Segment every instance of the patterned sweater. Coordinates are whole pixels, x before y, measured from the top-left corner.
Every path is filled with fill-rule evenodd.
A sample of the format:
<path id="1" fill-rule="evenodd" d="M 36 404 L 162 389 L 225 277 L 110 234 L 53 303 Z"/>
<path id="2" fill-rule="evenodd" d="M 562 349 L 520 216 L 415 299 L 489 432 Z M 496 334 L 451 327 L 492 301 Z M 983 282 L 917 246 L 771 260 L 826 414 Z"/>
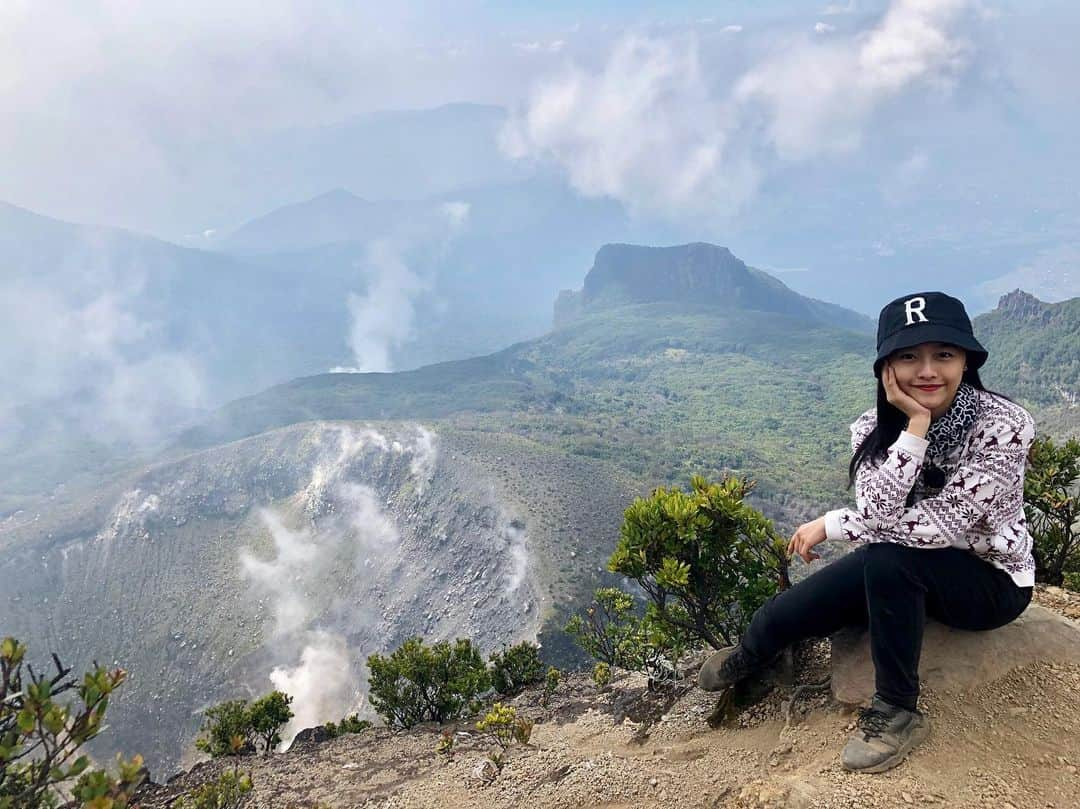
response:
<path id="1" fill-rule="evenodd" d="M 1035 567 L 1023 509 L 1023 486 L 1027 452 L 1035 434 L 1034 420 L 1024 408 L 985 391 L 976 391 L 978 414 L 964 442 L 949 453 L 940 465 L 946 476 L 945 486 L 936 494 L 923 498 L 908 508 L 905 503 L 923 467 L 928 441 L 904 430 L 881 459 L 861 463 L 855 479 L 856 508 L 828 511 L 825 516 L 827 538 L 863 542 L 891 542 L 928 549 L 954 547 L 968 550 L 1007 572 L 1019 587 L 1033 587 Z M 876 425 L 876 409 L 868 410 L 851 425 L 853 452 Z"/>

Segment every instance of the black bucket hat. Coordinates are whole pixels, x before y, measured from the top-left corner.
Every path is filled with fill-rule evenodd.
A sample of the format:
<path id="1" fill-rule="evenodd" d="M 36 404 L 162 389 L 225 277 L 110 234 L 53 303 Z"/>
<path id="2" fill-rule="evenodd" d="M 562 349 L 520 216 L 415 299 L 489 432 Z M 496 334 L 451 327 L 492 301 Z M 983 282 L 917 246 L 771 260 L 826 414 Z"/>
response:
<path id="1" fill-rule="evenodd" d="M 974 336 L 970 319 L 961 301 L 942 292 L 923 292 L 899 297 L 885 306 L 879 316 L 877 335 L 877 357 L 874 364 L 874 374 L 879 377 L 884 360 L 894 351 L 926 342 L 940 342 L 959 346 L 967 351 L 967 368 L 977 369 L 985 363 L 988 353 Z"/>

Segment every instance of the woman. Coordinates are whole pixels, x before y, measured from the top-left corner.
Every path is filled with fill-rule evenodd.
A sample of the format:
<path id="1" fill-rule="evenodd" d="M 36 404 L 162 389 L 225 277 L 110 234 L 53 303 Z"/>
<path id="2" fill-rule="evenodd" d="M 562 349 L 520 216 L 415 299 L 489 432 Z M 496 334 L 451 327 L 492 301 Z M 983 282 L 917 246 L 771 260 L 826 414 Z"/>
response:
<path id="1" fill-rule="evenodd" d="M 808 563 L 820 557 L 812 549 L 827 538 L 862 546 L 773 598 L 756 612 L 739 646 L 717 652 L 699 672 L 699 684 L 707 690 L 720 690 L 760 672 L 789 645 L 808 636 L 824 637 L 848 625 L 868 626 L 877 690 L 841 756 L 845 769 L 877 773 L 895 766 L 930 733 L 928 722 L 918 710 L 918 667 L 925 616 L 964 630 L 989 630 L 1011 622 L 1029 605 L 1034 581 L 1034 563 L 1023 511 L 1023 485 L 1027 450 L 1034 437 L 1034 420 L 1024 408 L 984 389 L 977 372 L 987 358 L 960 300 L 935 291 L 894 299 L 880 313 L 877 338 L 877 405 L 853 422 L 849 483 L 855 486 L 857 508 L 835 510 L 797 528 L 787 548 Z"/>

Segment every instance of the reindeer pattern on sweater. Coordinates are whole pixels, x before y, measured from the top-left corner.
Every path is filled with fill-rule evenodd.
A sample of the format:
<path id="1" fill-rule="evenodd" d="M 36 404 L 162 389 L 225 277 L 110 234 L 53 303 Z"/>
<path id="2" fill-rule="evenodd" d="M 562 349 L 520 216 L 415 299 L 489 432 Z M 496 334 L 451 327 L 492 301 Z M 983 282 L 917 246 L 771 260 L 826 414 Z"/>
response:
<path id="1" fill-rule="evenodd" d="M 942 490 L 906 506 L 907 498 L 923 469 L 928 441 L 904 430 L 882 458 L 864 460 L 857 471 L 855 483 L 856 508 L 831 510 L 825 516 L 827 538 L 859 542 L 891 542 L 928 549 L 955 547 L 966 549 L 1007 572 L 1018 586 L 1033 586 L 1035 565 L 1023 509 L 1023 484 L 1028 450 L 1035 436 L 1034 420 L 1024 408 L 986 391 L 976 391 L 978 414 L 965 441 L 952 449 L 940 463 L 947 476 Z M 863 413 L 851 426 L 853 453 L 876 426 L 875 408 Z"/>

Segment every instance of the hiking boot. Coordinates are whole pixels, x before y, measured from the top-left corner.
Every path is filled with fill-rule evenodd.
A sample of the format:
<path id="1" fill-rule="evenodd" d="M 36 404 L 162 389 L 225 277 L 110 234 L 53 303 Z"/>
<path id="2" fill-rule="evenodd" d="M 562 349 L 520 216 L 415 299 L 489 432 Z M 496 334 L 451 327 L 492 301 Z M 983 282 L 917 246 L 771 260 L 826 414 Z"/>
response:
<path id="1" fill-rule="evenodd" d="M 747 654 L 740 644 L 717 651 L 704 663 L 698 673 L 698 686 L 703 690 L 712 692 L 723 690 L 740 683 L 765 668 Z"/>
<path id="2" fill-rule="evenodd" d="M 852 735 L 842 752 L 841 761 L 846 770 L 871 773 L 883 772 L 901 763 L 911 750 L 927 738 L 930 729 L 928 721 L 923 714 L 890 704 L 875 694 L 869 708 L 863 710 L 858 720 L 857 729 Z"/>

